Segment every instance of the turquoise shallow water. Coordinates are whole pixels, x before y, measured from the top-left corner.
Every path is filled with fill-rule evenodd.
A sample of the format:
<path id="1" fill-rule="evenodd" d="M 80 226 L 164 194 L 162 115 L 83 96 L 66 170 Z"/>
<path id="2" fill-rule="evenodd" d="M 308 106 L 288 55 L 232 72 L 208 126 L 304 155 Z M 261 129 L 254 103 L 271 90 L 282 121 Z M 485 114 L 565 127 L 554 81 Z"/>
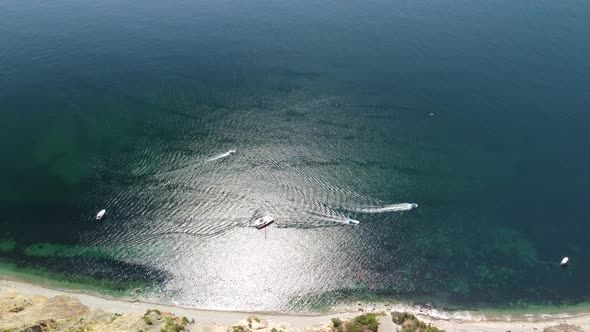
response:
<path id="1" fill-rule="evenodd" d="M 202 308 L 300 311 L 330 308 L 359 299 L 430 303 L 447 308 L 514 307 L 581 303 L 588 298 L 589 256 L 587 210 L 590 157 L 587 151 L 590 68 L 590 6 L 585 2 L 431 1 L 262 2 L 144 1 L 85 3 L 62 0 L 51 4 L 11 0 L 0 3 L 0 152 L 0 261 L 6 269 L 123 295 L 140 286 L 152 300 Z M 251 227 L 254 218 L 271 213 L 277 221 L 265 234 Z M 420 208 L 408 211 L 384 211 L 384 207 L 403 202 L 417 202 Z M 563 272 L 557 264 L 563 256 L 571 257 L 572 267 Z M 93 216 L 106 207 L 106 219 L 96 223 Z M 359 226 L 342 225 L 346 217 L 361 221 Z M 236 153 L 217 158 L 231 149 Z"/>

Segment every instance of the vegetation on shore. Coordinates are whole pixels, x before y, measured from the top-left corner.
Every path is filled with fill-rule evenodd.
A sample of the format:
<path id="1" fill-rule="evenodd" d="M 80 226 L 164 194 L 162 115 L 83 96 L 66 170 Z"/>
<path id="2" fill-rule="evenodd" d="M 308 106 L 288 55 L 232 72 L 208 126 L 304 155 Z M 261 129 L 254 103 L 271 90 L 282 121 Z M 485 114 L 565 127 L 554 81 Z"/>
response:
<path id="1" fill-rule="evenodd" d="M 354 319 L 344 322 L 337 318 L 332 318 L 332 328 L 334 332 L 377 332 L 379 324 L 376 313 L 368 313 L 355 317 Z"/>
<path id="2" fill-rule="evenodd" d="M 368 313 L 356 317 L 353 319 L 347 321 L 343 321 L 338 318 L 332 318 L 332 332 L 377 332 L 379 324 L 376 313 Z M 401 332 L 446 332 L 419 320 L 412 313 L 391 312 L 393 322 L 401 327 Z"/>
<path id="3" fill-rule="evenodd" d="M 410 313 L 402 312 L 391 312 L 392 319 L 394 323 L 401 326 L 401 332 L 446 332 L 420 320 Z"/>
<path id="4" fill-rule="evenodd" d="M 148 325 L 150 330 L 152 330 L 152 326 L 159 329 L 160 332 L 173 332 L 190 331 L 190 325 L 194 323 L 195 320 L 189 321 L 187 317 L 177 317 L 171 313 L 163 312 L 159 310 L 155 309 L 148 309 L 142 318 L 143 318 L 144 322 Z"/>

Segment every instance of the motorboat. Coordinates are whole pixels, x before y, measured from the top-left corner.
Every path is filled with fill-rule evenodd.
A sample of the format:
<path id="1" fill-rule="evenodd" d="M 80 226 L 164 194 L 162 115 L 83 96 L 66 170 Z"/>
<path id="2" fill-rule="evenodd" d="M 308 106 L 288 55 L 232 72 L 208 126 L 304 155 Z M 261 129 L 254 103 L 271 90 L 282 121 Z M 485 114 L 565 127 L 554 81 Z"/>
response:
<path id="1" fill-rule="evenodd" d="M 569 263 L 569 258 L 567 257 L 565 257 L 561 260 L 560 265 L 563 267 L 567 267 Z"/>
<path id="2" fill-rule="evenodd" d="M 357 220 L 355 220 L 353 219 L 347 218 L 344 223 L 348 225 L 358 225 L 361 223 Z"/>
<path id="3" fill-rule="evenodd" d="M 254 221 L 254 227 L 258 229 L 262 229 L 268 226 L 274 222 L 274 218 L 272 216 L 268 215 L 267 215 L 266 216 L 259 218 Z"/>
<path id="4" fill-rule="evenodd" d="M 96 220 L 101 220 L 105 214 L 107 212 L 105 211 L 107 210 L 103 209 L 99 211 L 96 216 Z"/>
<path id="5" fill-rule="evenodd" d="M 409 203 L 412 210 L 413 209 L 418 207 L 418 204 L 414 203 Z"/>

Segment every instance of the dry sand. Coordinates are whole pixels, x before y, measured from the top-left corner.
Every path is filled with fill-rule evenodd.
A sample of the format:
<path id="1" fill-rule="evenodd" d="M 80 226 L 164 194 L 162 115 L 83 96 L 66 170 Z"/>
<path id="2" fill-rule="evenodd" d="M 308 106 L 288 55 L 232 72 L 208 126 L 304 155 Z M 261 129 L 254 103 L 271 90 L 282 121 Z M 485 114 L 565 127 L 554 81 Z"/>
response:
<path id="1" fill-rule="evenodd" d="M 436 320 L 432 320 L 427 317 L 418 316 L 420 319 L 446 331 L 451 332 L 517 332 L 585 332 L 590 331 L 590 315 L 582 315 L 565 319 L 552 319 L 544 321 L 478 321 L 480 322 L 468 321 Z"/>

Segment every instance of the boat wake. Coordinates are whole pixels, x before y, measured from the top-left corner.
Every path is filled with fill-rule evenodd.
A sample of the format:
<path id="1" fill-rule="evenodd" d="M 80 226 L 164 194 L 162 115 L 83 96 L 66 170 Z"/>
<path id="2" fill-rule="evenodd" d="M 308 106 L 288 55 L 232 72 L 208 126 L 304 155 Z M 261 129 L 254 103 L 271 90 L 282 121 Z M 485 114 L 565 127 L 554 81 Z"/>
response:
<path id="1" fill-rule="evenodd" d="M 355 212 L 364 213 L 384 213 L 388 212 L 407 211 L 418 207 L 417 203 L 398 203 L 400 204 L 385 205 L 387 206 L 380 207 L 358 208 L 348 209 Z"/>
<path id="2" fill-rule="evenodd" d="M 316 218 L 323 221 L 332 222 L 348 225 L 358 225 L 360 222 L 356 220 L 341 216 L 329 216 L 317 213 L 312 212 L 308 214 L 310 214 L 315 218 Z"/>
<path id="3" fill-rule="evenodd" d="M 230 150 L 226 152 L 215 156 L 208 159 L 207 160 L 208 162 L 212 161 L 227 157 L 236 152 L 236 150 Z"/>

